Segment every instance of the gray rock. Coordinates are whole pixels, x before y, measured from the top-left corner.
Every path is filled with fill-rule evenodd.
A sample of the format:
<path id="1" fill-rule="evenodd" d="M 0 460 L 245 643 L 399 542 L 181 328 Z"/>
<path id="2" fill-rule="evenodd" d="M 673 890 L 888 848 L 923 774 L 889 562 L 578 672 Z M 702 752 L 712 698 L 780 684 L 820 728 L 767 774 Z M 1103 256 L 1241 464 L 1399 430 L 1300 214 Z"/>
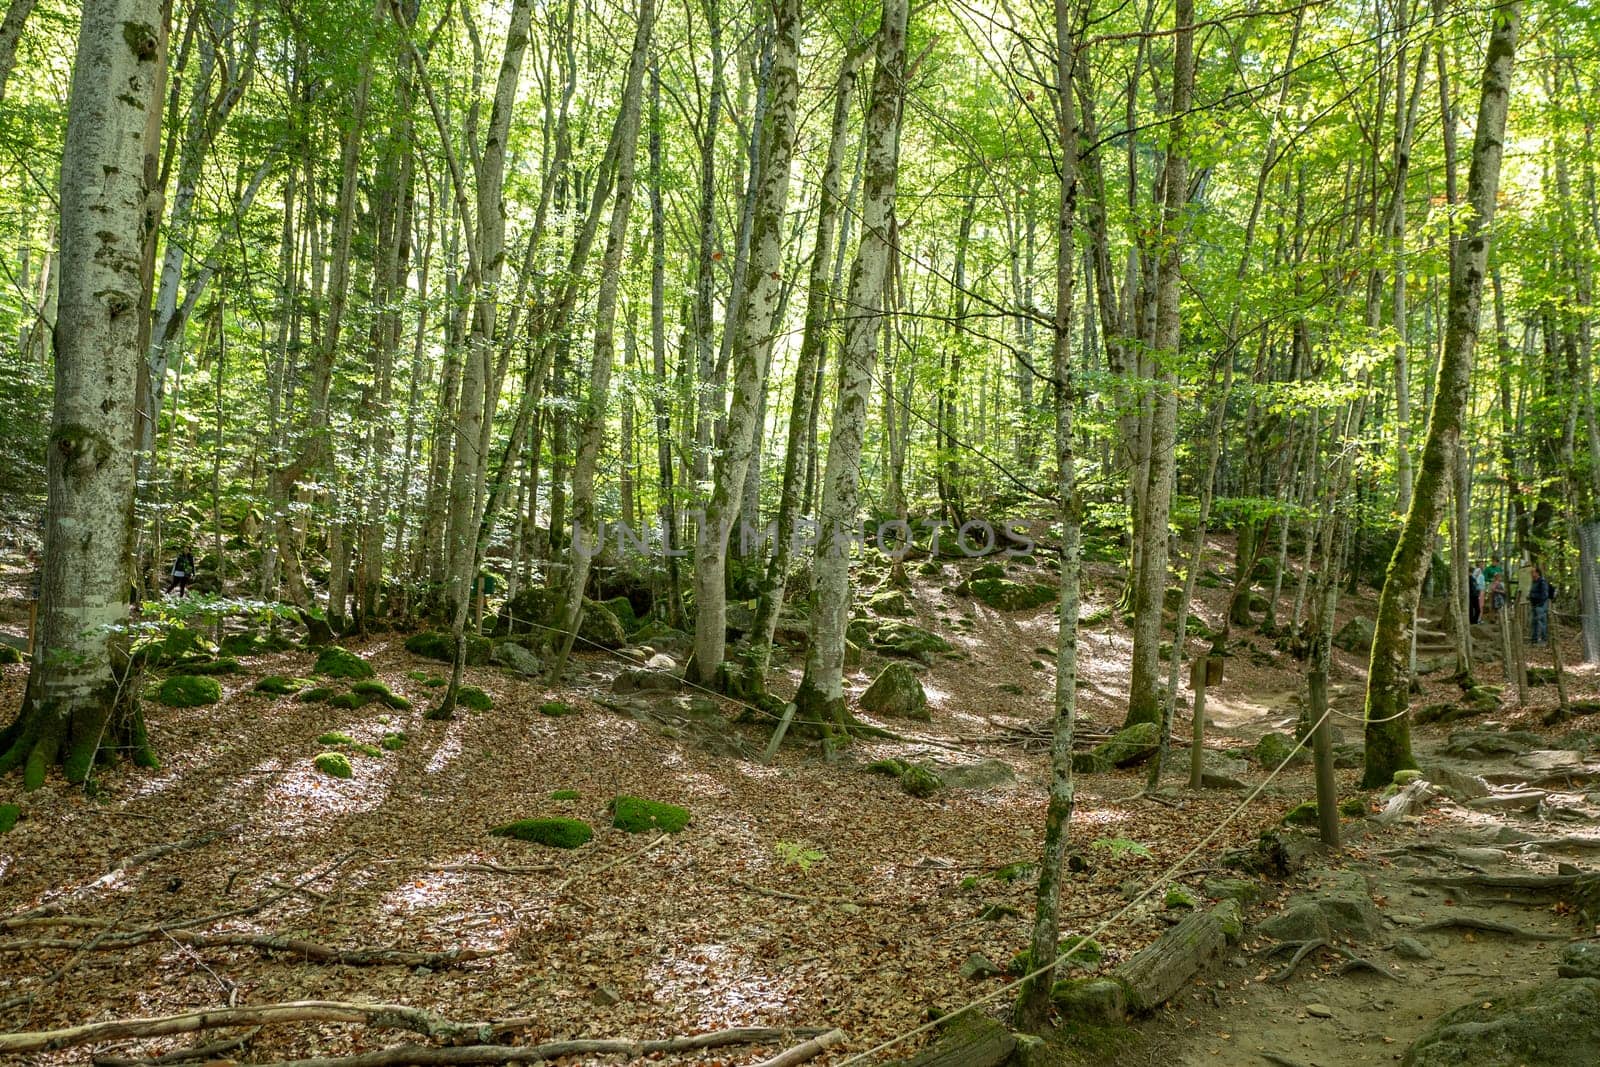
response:
<path id="1" fill-rule="evenodd" d="M 659 652 L 650 656 L 646 663 L 646 669 L 657 671 L 674 672 L 677 668 L 677 663 L 672 657 L 664 653 Z"/>
<path id="2" fill-rule="evenodd" d="M 1265 896 L 1265 887 L 1256 881 L 1240 878 L 1214 876 L 1203 879 L 1202 890 L 1206 896 L 1213 899 L 1232 899 L 1243 905 L 1255 903 Z"/>
<path id="3" fill-rule="evenodd" d="M 1600 979 L 1600 943 L 1589 941 L 1569 943 L 1560 954 L 1557 974 L 1563 978 L 1581 978 Z"/>
<path id="4" fill-rule="evenodd" d="M 1424 777 L 1430 781 L 1445 795 L 1458 802 L 1464 803 L 1473 799 L 1490 795 L 1491 790 L 1487 782 L 1481 777 L 1441 764 L 1428 766 L 1423 768 Z"/>
<path id="5" fill-rule="evenodd" d="M 1335 936 L 1361 941 L 1377 936 L 1382 928 L 1382 917 L 1370 899 L 1364 880 L 1357 872 L 1331 872 L 1328 878 L 1330 884 L 1324 888 L 1292 898 L 1284 911 L 1260 924 L 1259 931 L 1280 940 L 1302 940 Z"/>
<path id="6" fill-rule="evenodd" d="M 1065 1020 L 1104 1026 L 1120 1024 L 1126 1021 L 1128 1011 L 1126 991 L 1121 983 L 1111 978 L 1079 978 L 1057 982 L 1052 991 L 1052 999 Z"/>
<path id="7" fill-rule="evenodd" d="M 492 663 L 518 674 L 529 676 L 539 675 L 543 669 L 542 661 L 525 647 L 512 641 L 503 641 L 494 646 L 490 658 Z"/>
<path id="8" fill-rule="evenodd" d="M 860 698 L 860 705 L 863 710 L 874 714 L 925 721 L 930 718 L 925 691 L 915 673 L 906 663 L 898 662 L 887 665 Z"/>
<path id="9" fill-rule="evenodd" d="M 621 1000 L 620 994 L 610 987 L 603 985 L 595 989 L 590 998 L 592 1003 L 597 1006 L 604 1007 L 614 1005 Z"/>
<path id="10" fill-rule="evenodd" d="M 1332 640 L 1335 645 L 1343 650 L 1355 653 L 1369 653 L 1375 634 L 1375 622 L 1363 616 L 1358 616 L 1353 618 L 1337 631 Z"/>
<path id="11" fill-rule="evenodd" d="M 1433 958 L 1433 953 L 1419 941 L 1411 937 L 1401 937 L 1396 939 L 1393 948 L 1395 955 L 1402 959 L 1411 960 L 1425 960 Z"/>
<path id="12" fill-rule="evenodd" d="M 1466 806 L 1475 810 L 1503 813 L 1531 812 L 1537 810 L 1547 794 L 1540 790 L 1524 790 L 1511 792 L 1494 794 L 1469 800 Z"/>
<path id="13" fill-rule="evenodd" d="M 674 692 L 680 687 L 681 681 L 674 675 L 664 671 L 645 669 L 635 669 L 620 672 L 613 681 L 612 692 L 623 695 L 639 692 Z"/>
<path id="14" fill-rule="evenodd" d="M 1579 752 L 1564 750 L 1533 750 L 1516 757 L 1514 763 L 1519 766 L 1539 772 L 1548 773 L 1583 770 L 1584 760 Z"/>
<path id="15" fill-rule="evenodd" d="M 969 956 L 960 969 L 961 976 L 970 981 L 980 980 L 1000 976 L 1003 972 L 999 967 L 981 953 L 974 952 Z"/>
<path id="16" fill-rule="evenodd" d="M 1402 1060 L 1403 1067 L 1591 1067 L 1600 1060 L 1600 979 L 1560 979 L 1543 985 L 1518 989 L 1490 999 L 1477 999 L 1440 1017 L 1412 1045 Z"/>
<path id="17" fill-rule="evenodd" d="M 955 765 L 945 765 L 935 764 L 935 772 L 947 788 L 978 790 L 1003 789 L 1014 787 L 1017 783 L 1017 776 L 1010 765 L 1000 759 L 987 759 L 974 763 Z"/>

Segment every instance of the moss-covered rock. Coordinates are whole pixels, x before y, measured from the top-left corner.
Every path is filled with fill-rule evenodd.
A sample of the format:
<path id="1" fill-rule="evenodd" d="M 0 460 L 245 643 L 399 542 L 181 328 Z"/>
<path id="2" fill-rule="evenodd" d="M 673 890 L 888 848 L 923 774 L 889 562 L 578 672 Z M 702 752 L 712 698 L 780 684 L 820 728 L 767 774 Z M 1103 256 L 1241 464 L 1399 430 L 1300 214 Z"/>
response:
<path id="1" fill-rule="evenodd" d="M 859 699 L 862 710 L 875 714 L 926 721 L 930 718 L 925 692 L 920 681 L 910 666 L 900 661 L 887 665 Z"/>
<path id="2" fill-rule="evenodd" d="M 949 651 L 952 646 L 941 637 L 927 630 L 904 622 L 888 621 L 879 626 L 873 636 L 873 644 L 876 649 L 887 654 L 927 659 L 934 653 Z"/>
<path id="3" fill-rule="evenodd" d="M 538 709 L 540 714 L 549 717 L 564 717 L 579 714 L 578 708 L 566 702 L 556 700 L 542 702 Z"/>
<path id="4" fill-rule="evenodd" d="M 560 789 L 550 792 L 550 799 L 558 801 L 574 801 L 581 798 L 581 794 L 578 790 L 572 789 Z"/>
<path id="5" fill-rule="evenodd" d="M 562 817 L 551 817 L 518 820 L 489 830 L 492 836 L 506 837 L 563 849 L 574 849 L 590 841 L 593 835 L 592 826 L 581 820 Z"/>
<path id="6" fill-rule="evenodd" d="M 2 803 L 0 807 L 0 835 L 9 832 L 19 820 L 21 811 L 20 806 L 14 803 Z"/>
<path id="7" fill-rule="evenodd" d="M 222 655 L 235 657 L 250 655 L 258 650 L 259 640 L 256 633 L 249 631 L 226 635 L 219 645 L 219 651 Z"/>
<path id="8" fill-rule="evenodd" d="M 454 663 L 454 642 L 451 634 L 444 631 L 424 631 L 412 635 L 406 639 L 404 646 L 407 651 L 424 658 L 445 663 Z M 493 645 L 488 639 L 470 633 L 465 636 L 465 666 L 480 666 L 488 663 Z"/>
<path id="9" fill-rule="evenodd" d="M 493 706 L 493 700 L 481 687 L 470 685 L 464 685 L 457 690 L 457 703 L 474 711 L 489 711 Z"/>
<path id="10" fill-rule="evenodd" d="M 254 691 L 274 696 L 289 695 L 297 692 L 310 684 L 307 680 L 274 675 L 262 677 L 253 687 Z"/>
<path id="11" fill-rule="evenodd" d="M 409 741 L 408 735 L 403 731 L 386 732 L 380 740 L 380 747 L 388 751 L 397 751 L 403 748 Z"/>
<path id="12" fill-rule="evenodd" d="M 901 760 L 890 758 L 870 762 L 866 768 L 868 773 L 878 774 L 898 778 L 903 775 L 908 765 Z"/>
<path id="13" fill-rule="evenodd" d="M 313 668 L 314 673 L 328 677 L 348 679 L 365 679 L 373 677 L 375 672 L 371 665 L 360 656 L 337 645 L 327 645 L 319 654 Z"/>
<path id="14" fill-rule="evenodd" d="M 328 731 L 318 736 L 316 740 L 319 745 L 328 746 L 348 746 L 356 743 L 353 737 L 343 731 Z"/>
<path id="15" fill-rule="evenodd" d="M 1315 802 L 1307 801 L 1299 804 L 1289 810 L 1281 820 L 1285 823 L 1291 825 L 1317 825 L 1319 816 L 1318 806 Z"/>
<path id="16" fill-rule="evenodd" d="M 189 663 L 184 665 L 185 673 L 193 675 L 224 675 L 238 673 L 242 667 L 236 658 L 228 657 L 216 659 Z"/>
<path id="17" fill-rule="evenodd" d="M 1352 653 L 1364 654 L 1370 651 L 1376 628 L 1374 621 L 1363 616 L 1355 616 L 1336 632 L 1332 640 L 1333 644 L 1339 648 Z"/>
<path id="18" fill-rule="evenodd" d="M 365 743 L 354 743 L 349 746 L 353 752 L 371 758 L 381 758 L 384 754 L 384 750 L 377 746 Z"/>
<path id="19" fill-rule="evenodd" d="M 349 779 L 353 777 L 353 768 L 348 757 L 340 752 L 326 751 L 314 756 L 313 763 L 316 769 L 324 774 L 334 778 Z"/>
<path id="20" fill-rule="evenodd" d="M 1308 758 L 1304 745 L 1296 752 L 1294 741 L 1284 734 L 1269 731 L 1259 739 L 1253 751 L 1254 757 L 1261 766 L 1269 770 L 1278 767 L 1287 760 L 1294 764 L 1302 763 Z"/>
<path id="21" fill-rule="evenodd" d="M 578 635 L 581 640 L 578 644 L 579 649 L 598 647 L 604 649 L 616 649 L 628 644 L 627 634 L 622 622 L 606 605 L 598 602 L 586 600 Z"/>
<path id="22" fill-rule="evenodd" d="M 160 703 L 170 707 L 192 707 L 215 704 L 221 700 L 221 687 L 214 677 L 187 675 L 173 675 L 166 678 L 159 687 L 157 697 Z"/>
<path id="23" fill-rule="evenodd" d="M 24 662 L 23 652 L 10 644 L 0 644 L 0 665 L 16 665 Z"/>
<path id="24" fill-rule="evenodd" d="M 330 706 L 344 710 L 358 710 L 374 702 L 376 698 L 372 696 L 352 691 L 348 691 L 331 697 L 327 702 Z"/>
<path id="25" fill-rule="evenodd" d="M 1006 573 L 1005 566 L 998 562 L 990 561 L 981 564 L 972 570 L 970 577 L 970 581 L 977 581 L 1003 579 Z"/>
<path id="26" fill-rule="evenodd" d="M 314 686 L 299 693 L 295 700 L 304 703 L 325 702 L 334 696 L 336 691 L 332 688 L 327 686 Z"/>
<path id="27" fill-rule="evenodd" d="M 623 795 L 615 797 L 610 803 L 608 808 L 613 817 L 612 826 L 630 833 L 638 833 L 656 830 L 678 834 L 690 820 L 690 811 L 680 806 Z"/>
<path id="28" fill-rule="evenodd" d="M 1111 766 L 1119 767 L 1131 765 L 1145 760 L 1154 753 L 1159 744 L 1159 729 L 1156 723 L 1138 722 L 1120 731 L 1112 737 L 1094 748 L 1093 755 Z"/>
<path id="29" fill-rule="evenodd" d="M 868 609 L 877 615 L 895 617 L 909 617 L 914 613 L 903 591 L 892 589 L 884 589 L 874 594 L 868 601 Z"/>
<path id="30" fill-rule="evenodd" d="M 1342 816 L 1353 818 L 1365 818 L 1369 813 L 1368 805 L 1365 798 L 1359 795 L 1355 795 L 1346 798 L 1339 803 L 1339 810 Z"/>
<path id="31" fill-rule="evenodd" d="M 932 769 L 922 764 L 912 764 L 907 766 L 900 778 L 900 784 L 903 791 L 915 797 L 924 798 L 931 796 L 941 788 L 943 783 Z"/>
<path id="32" fill-rule="evenodd" d="M 1600 1061 L 1600 980 L 1592 978 L 1563 979 L 1521 988 L 1504 988 L 1499 995 L 1473 1001 L 1440 1017 L 1414 1042 L 1402 1060 L 1403 1067 L 1454 1067 L 1459 1064 L 1474 1067 L 1588 1067 Z"/>
<path id="33" fill-rule="evenodd" d="M 1020 583 L 1001 578 L 984 578 L 971 581 L 967 585 L 973 597 L 991 608 L 1002 611 L 1017 611 L 1037 608 L 1053 602 L 1059 596 L 1056 587 L 1045 583 Z"/>
<path id="34" fill-rule="evenodd" d="M 628 597 L 619 595 L 596 603 L 608 610 L 622 625 L 629 632 L 636 630 L 639 626 L 639 620 Z"/>

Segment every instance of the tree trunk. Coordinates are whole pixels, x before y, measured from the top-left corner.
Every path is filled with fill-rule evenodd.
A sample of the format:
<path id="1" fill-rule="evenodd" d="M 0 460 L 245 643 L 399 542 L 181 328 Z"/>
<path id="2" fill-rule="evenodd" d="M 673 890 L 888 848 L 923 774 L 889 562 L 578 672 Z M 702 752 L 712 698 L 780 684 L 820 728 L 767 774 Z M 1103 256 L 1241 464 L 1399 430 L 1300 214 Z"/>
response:
<path id="1" fill-rule="evenodd" d="M 14 66 L 16 49 L 28 17 L 36 5 L 36 0 L 10 0 L 3 22 L 0 22 L 0 102 L 4 99 L 5 87 Z"/>
<path id="2" fill-rule="evenodd" d="M 1073 0 L 1055 0 L 1057 141 L 1062 160 L 1056 223 L 1056 284 L 1052 365 L 1058 505 L 1062 534 L 1056 674 L 1049 796 L 1029 955 L 1030 971 L 1055 960 L 1058 949 L 1060 880 L 1075 799 L 1072 752 L 1075 723 L 1081 512 L 1075 473 L 1074 420 L 1077 389 L 1072 361 L 1071 329 L 1076 261 L 1072 249 L 1078 188 L 1077 146 L 1080 140 L 1073 88 L 1080 16 Z M 1050 1020 L 1053 970 L 1024 983 L 1014 1012 L 1019 1028 L 1041 1030 Z"/>
<path id="3" fill-rule="evenodd" d="M 702 685 L 712 684 L 725 656 L 726 604 L 725 572 L 730 534 L 738 512 L 745 476 L 758 440 L 758 415 L 764 392 L 782 286 L 783 231 L 797 121 L 801 7 L 799 0 L 777 0 L 774 6 L 775 35 L 768 93 L 767 121 L 751 235 L 745 290 L 740 301 L 733 372 L 734 388 L 725 437 L 716 459 L 713 488 L 706 505 L 704 527 L 696 549 L 694 674 Z"/>
<path id="4" fill-rule="evenodd" d="M 61 762 L 71 782 L 86 781 L 101 746 L 130 749 L 136 763 L 154 765 L 126 659 L 114 663 L 113 651 L 128 612 L 133 531 L 136 369 L 148 334 L 147 301 L 154 267 L 145 245 L 160 217 L 160 202 L 154 195 L 166 45 L 164 13 L 160 0 L 85 0 L 74 66 L 60 186 L 61 250 L 60 314 L 55 334 L 55 394 L 47 462 L 48 494 L 37 647 L 19 717 L 0 734 L 0 772 L 24 763 L 24 788 L 37 789 L 51 765 Z"/>
<path id="5" fill-rule="evenodd" d="M 1176 368 L 1180 342 L 1180 275 L 1185 205 L 1188 198 L 1186 123 L 1194 82 L 1192 0 L 1178 0 L 1175 7 L 1176 31 L 1168 148 L 1163 185 L 1165 196 L 1162 239 L 1156 286 L 1156 319 L 1153 354 L 1158 370 L 1151 422 L 1147 487 L 1142 501 L 1141 548 L 1134 603 L 1134 630 L 1127 724 L 1161 721 L 1159 645 L 1162 633 L 1162 610 L 1168 574 L 1169 515 L 1176 464 L 1175 440 L 1177 415 Z"/>
<path id="6" fill-rule="evenodd" d="M 819 518 L 810 619 L 810 637 L 806 666 L 794 701 L 803 717 L 825 724 L 848 722 L 843 687 L 845 629 L 850 607 L 849 569 L 850 547 L 858 532 L 857 502 L 861 455 L 885 285 L 891 252 L 890 231 L 898 174 L 900 127 L 908 0 L 884 0 L 882 21 L 877 40 L 874 76 L 862 134 L 865 156 L 861 238 L 852 269 L 846 302 L 848 311 Z"/>
<path id="7" fill-rule="evenodd" d="M 1407 623 L 1414 614 L 1428 562 L 1429 551 L 1452 475 L 1453 459 L 1467 405 L 1490 232 L 1496 205 L 1511 74 L 1520 21 L 1520 3 L 1511 2 L 1495 10 L 1486 60 L 1467 191 L 1469 211 L 1451 271 L 1447 332 L 1412 506 L 1407 513 L 1380 597 L 1369 671 L 1366 709 L 1364 789 L 1389 784 L 1395 771 L 1413 767 L 1408 716 L 1409 680 L 1406 670 Z"/>

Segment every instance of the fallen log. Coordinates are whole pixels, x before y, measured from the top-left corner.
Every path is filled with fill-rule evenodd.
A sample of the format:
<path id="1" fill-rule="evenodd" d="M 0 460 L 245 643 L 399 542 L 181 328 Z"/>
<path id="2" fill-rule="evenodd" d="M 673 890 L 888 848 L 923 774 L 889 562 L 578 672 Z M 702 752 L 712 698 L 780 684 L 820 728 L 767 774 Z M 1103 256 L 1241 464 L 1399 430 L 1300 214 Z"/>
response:
<path id="1" fill-rule="evenodd" d="M 1197 911 L 1166 931 L 1153 943 L 1114 969 L 1110 975 L 1126 989 L 1128 1006 L 1135 1013 L 1148 1013 L 1159 1007 L 1180 990 L 1199 971 L 1222 953 L 1227 944 L 1241 936 L 1242 926 L 1237 903 L 1229 899 L 1205 911 Z"/>
<path id="2" fill-rule="evenodd" d="M 1016 1036 L 1008 1027 L 973 1009 L 952 1018 L 935 1043 L 909 1059 L 895 1061 L 887 1067 L 998 1067 L 1009 1059 L 1016 1046 Z"/>
<path id="3" fill-rule="evenodd" d="M 198 949 L 224 947 L 250 947 L 260 951 L 292 954 L 311 962 L 357 966 L 382 966 L 427 967 L 434 970 L 450 968 L 462 963 L 498 955 L 500 950 L 456 949 L 438 952 L 424 952 L 370 948 L 343 949 L 290 937 L 230 933 L 202 934 L 186 930 L 149 929 L 122 936 L 105 936 L 86 942 L 50 938 L 0 942 L 0 954 L 19 954 L 45 950 L 102 951 L 135 947 L 164 938 Z"/>
<path id="4" fill-rule="evenodd" d="M 775 1028 L 736 1028 L 696 1035 L 650 1040 L 610 1039 L 574 1039 L 529 1046 L 487 1045 L 434 1046 L 408 1044 L 340 1057 L 318 1057 L 267 1063 L 260 1067 L 475 1067 L 479 1065 L 540 1062 L 571 1056 L 624 1055 L 631 1059 L 746 1044 L 771 1044 L 790 1039 L 797 1031 Z M 784 1064 L 799 1064 L 803 1059 L 787 1059 Z M 790 1052 L 796 1052 L 817 1042 L 808 1042 Z M 818 1046 L 805 1059 L 824 1051 Z M 844 1040 L 842 1031 L 831 1031 L 840 1035 L 833 1043 Z"/>

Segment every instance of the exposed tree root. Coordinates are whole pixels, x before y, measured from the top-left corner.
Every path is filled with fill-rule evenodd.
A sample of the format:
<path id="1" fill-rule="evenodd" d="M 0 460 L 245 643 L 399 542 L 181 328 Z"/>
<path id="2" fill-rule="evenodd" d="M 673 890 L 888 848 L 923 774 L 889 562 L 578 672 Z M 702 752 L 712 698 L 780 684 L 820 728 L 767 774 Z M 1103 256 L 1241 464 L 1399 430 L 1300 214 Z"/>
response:
<path id="1" fill-rule="evenodd" d="M 801 894 L 763 887 L 735 878 L 729 878 L 728 883 L 740 889 L 759 895 L 797 902 L 840 905 L 845 904 L 860 906 L 888 906 L 890 902 L 875 900 L 868 898 L 851 898 L 834 896 Z"/>
<path id="2" fill-rule="evenodd" d="M 1300 942 L 1282 942 L 1269 948 L 1264 954 L 1269 957 L 1294 949 L 1293 957 L 1285 967 L 1268 978 L 1269 982 L 1281 984 L 1291 978 L 1301 963 L 1314 952 L 1322 949 L 1345 957 L 1347 962 L 1341 966 L 1338 972 L 1341 976 L 1356 970 L 1370 971 L 1390 980 L 1399 981 L 1397 977 L 1375 963 L 1325 939 L 1318 938 Z"/>
<path id="3" fill-rule="evenodd" d="M 1426 924 L 1416 928 L 1417 932 L 1432 932 L 1453 929 L 1467 929 L 1494 933 L 1525 940 L 1551 941 L 1566 940 L 1566 935 L 1525 930 L 1512 925 L 1471 915 L 1457 915 L 1449 918 Z"/>
<path id="4" fill-rule="evenodd" d="M 246 1047 L 261 1030 L 255 1026 L 239 1037 L 194 1045 L 173 1051 L 151 1058 L 136 1058 L 108 1055 L 95 1055 L 91 1062 L 97 1067 L 164 1067 L 171 1064 L 213 1060 L 224 1054 Z"/>
<path id="5" fill-rule="evenodd" d="M 106 932 L 87 942 L 77 942 L 64 939 L 35 939 L 0 943 L 0 954 L 28 953 L 45 950 L 100 951 L 130 948 L 164 937 L 193 948 L 248 947 L 267 953 L 278 952 L 291 954 L 311 962 L 360 966 L 389 965 L 445 969 L 470 961 L 499 955 L 499 951 L 460 949 L 432 953 L 372 948 L 342 949 L 289 937 L 232 933 L 202 934 L 187 930 L 151 928 L 126 935 L 107 936 Z"/>

